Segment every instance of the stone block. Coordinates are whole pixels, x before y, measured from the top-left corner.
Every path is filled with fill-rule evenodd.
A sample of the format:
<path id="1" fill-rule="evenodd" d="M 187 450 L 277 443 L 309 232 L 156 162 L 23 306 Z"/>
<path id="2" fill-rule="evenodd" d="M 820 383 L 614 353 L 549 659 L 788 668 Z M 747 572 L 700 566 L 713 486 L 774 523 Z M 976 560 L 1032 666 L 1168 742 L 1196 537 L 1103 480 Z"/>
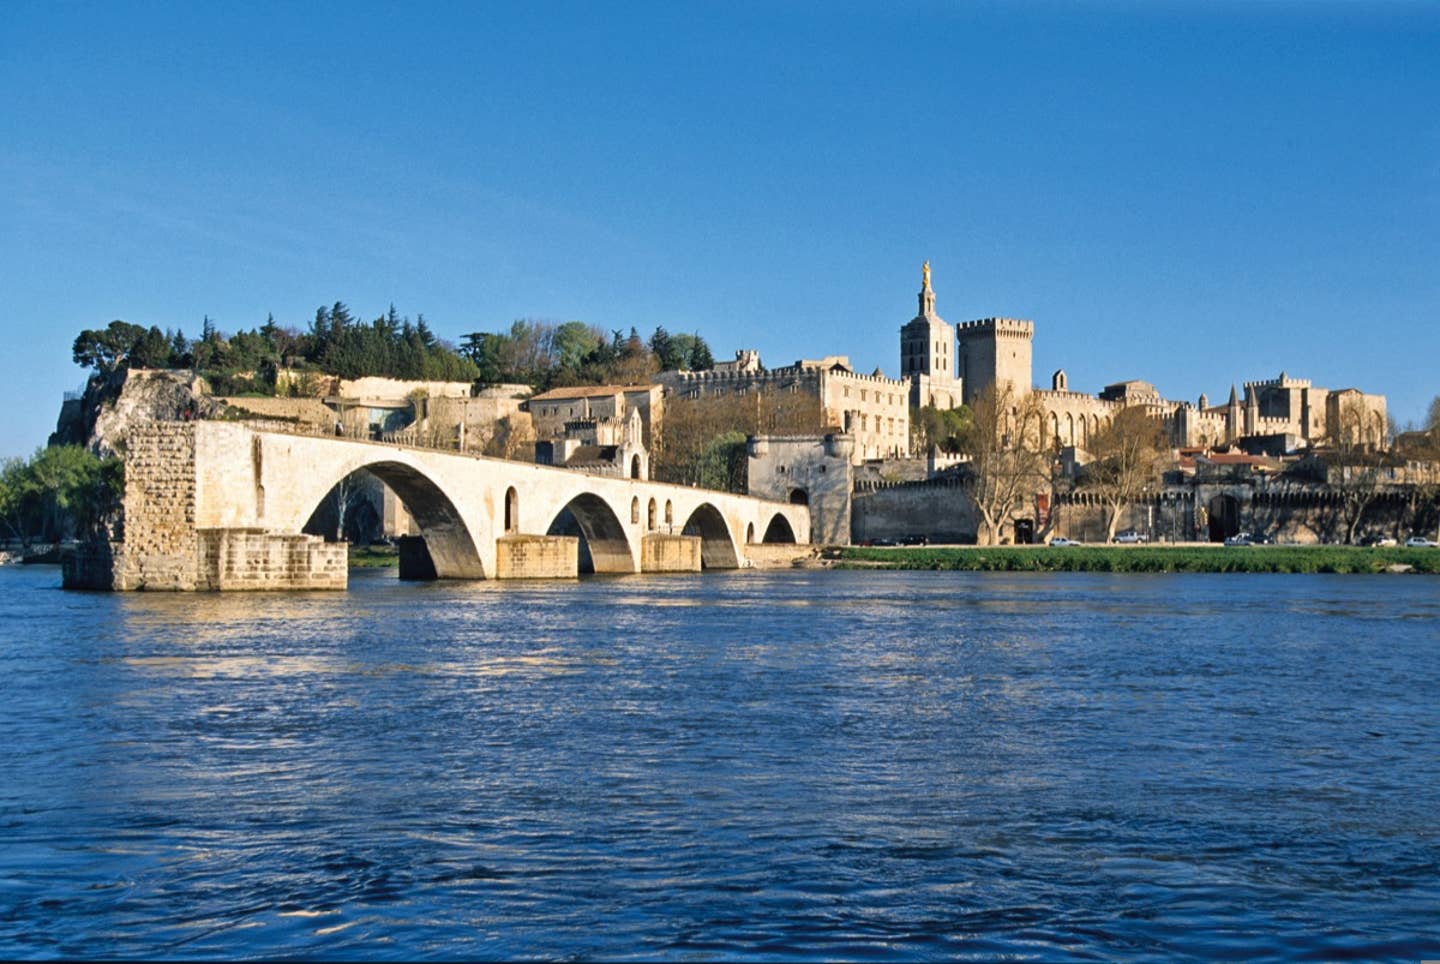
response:
<path id="1" fill-rule="evenodd" d="M 578 538 L 573 536 L 512 535 L 496 539 L 496 579 L 550 578 L 574 578 L 578 576 Z"/>
<path id="2" fill-rule="evenodd" d="M 641 572 L 700 572 L 702 568 L 702 538 L 698 536 L 656 534 L 645 535 L 642 539 Z"/>

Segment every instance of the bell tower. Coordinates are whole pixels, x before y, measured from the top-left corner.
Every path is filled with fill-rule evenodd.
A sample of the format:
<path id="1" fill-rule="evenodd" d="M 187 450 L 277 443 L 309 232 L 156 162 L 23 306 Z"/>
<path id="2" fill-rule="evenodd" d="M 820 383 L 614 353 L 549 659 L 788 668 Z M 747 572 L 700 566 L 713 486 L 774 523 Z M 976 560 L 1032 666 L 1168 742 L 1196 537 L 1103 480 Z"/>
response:
<path id="1" fill-rule="evenodd" d="M 911 404 L 918 407 L 928 405 L 946 409 L 958 406 L 960 399 L 960 388 L 954 376 L 955 329 L 936 314 L 929 261 L 922 265 L 922 286 L 918 294 L 918 315 L 900 329 L 900 377 L 911 382 Z"/>

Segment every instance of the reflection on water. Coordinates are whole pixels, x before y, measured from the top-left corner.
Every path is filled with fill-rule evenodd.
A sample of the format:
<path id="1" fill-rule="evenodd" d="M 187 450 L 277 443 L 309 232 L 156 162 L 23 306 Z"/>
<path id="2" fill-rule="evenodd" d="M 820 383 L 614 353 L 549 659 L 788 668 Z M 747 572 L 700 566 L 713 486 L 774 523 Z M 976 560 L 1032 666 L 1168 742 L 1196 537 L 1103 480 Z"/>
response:
<path id="1" fill-rule="evenodd" d="M 0 569 L 0 615 L 11 630 L 0 651 L 0 830 L 0 949 L 17 956 L 263 956 L 668 958 L 867 958 L 1440 957 L 1440 847 L 1435 832 L 1439 596 L 1431 579 L 1388 577 L 783 572 L 584 580 L 577 584 L 401 584 L 385 573 L 355 573 L 349 594 L 179 595 L 60 593 L 53 570 Z"/>

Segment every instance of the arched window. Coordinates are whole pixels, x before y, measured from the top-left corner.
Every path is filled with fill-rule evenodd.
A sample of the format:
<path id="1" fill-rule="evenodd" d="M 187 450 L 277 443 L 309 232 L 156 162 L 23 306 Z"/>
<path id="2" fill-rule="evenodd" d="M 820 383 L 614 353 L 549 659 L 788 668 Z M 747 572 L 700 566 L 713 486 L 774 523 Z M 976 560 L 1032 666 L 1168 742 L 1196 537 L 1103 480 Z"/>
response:
<path id="1" fill-rule="evenodd" d="M 787 500 L 792 504 L 803 505 L 809 505 L 808 490 L 801 488 L 796 488 L 791 491 Z"/>
<path id="2" fill-rule="evenodd" d="M 673 525 L 673 505 L 671 501 L 667 499 L 665 503 L 664 516 L 664 520 L 667 525 Z"/>
<path id="3" fill-rule="evenodd" d="M 632 524 L 638 524 L 640 520 L 640 501 L 638 497 L 634 497 L 632 500 L 631 513 L 631 520 Z"/>
<path id="4" fill-rule="evenodd" d="M 753 544 L 755 536 L 755 528 L 753 523 L 747 524 L 746 539 L 747 544 Z"/>
<path id="5" fill-rule="evenodd" d="M 651 498 L 648 503 L 647 518 L 647 529 L 654 530 L 657 526 L 657 503 L 655 499 Z"/>
<path id="6" fill-rule="evenodd" d="M 518 492 L 513 486 L 506 490 L 504 505 L 504 531 L 511 534 L 519 529 L 518 517 Z"/>
<path id="7" fill-rule="evenodd" d="M 641 478 L 641 464 L 639 455 L 632 456 L 630 477 L 637 480 Z"/>

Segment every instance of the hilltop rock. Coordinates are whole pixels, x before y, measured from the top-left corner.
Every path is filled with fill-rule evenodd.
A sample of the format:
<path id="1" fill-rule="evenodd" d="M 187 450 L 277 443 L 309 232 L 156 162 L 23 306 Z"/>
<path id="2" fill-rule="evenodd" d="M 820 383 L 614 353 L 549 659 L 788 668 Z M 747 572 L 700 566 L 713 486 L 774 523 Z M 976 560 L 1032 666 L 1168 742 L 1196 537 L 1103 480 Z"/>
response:
<path id="1" fill-rule="evenodd" d="M 160 370 L 121 370 L 109 375 L 91 377 L 82 398 L 67 399 L 62 406 L 55 433 L 50 436 L 49 445 L 83 445 L 102 458 L 123 453 L 123 440 L 134 424 L 151 421 L 177 421 L 215 417 L 225 406 L 210 396 L 204 379 L 188 371 Z"/>

